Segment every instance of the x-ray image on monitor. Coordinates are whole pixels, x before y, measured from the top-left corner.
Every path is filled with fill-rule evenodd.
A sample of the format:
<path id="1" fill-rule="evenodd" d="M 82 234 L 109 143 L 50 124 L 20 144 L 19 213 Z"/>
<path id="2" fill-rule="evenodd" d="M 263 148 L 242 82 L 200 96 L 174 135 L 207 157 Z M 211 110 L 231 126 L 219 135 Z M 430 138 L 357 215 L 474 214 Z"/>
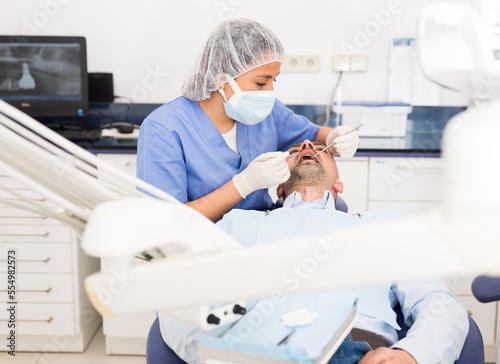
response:
<path id="1" fill-rule="evenodd" d="M 4 45 L 0 47 L 0 93 L 6 96 L 11 95 L 15 97 L 22 94 L 27 96 L 40 97 L 58 96 L 67 97 L 80 97 L 81 90 L 80 61 L 79 48 L 77 44 L 61 45 L 46 44 L 42 45 L 17 45 Z"/>
<path id="2" fill-rule="evenodd" d="M 85 39 L 81 37 L 16 37 L 0 36 L 0 98 L 18 107 L 29 114 L 39 116 L 80 115 L 88 107 L 86 57 Z"/>

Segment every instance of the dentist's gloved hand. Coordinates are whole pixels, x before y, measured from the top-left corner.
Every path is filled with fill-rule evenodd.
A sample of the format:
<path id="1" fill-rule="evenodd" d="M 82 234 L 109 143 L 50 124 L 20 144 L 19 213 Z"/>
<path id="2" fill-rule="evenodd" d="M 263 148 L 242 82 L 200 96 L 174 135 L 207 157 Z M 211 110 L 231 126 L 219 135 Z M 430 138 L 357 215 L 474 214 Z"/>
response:
<path id="1" fill-rule="evenodd" d="M 268 152 L 257 157 L 240 173 L 234 176 L 232 180 L 236 188 L 242 197 L 245 198 L 251 193 L 257 190 L 267 188 L 278 185 L 288 180 L 290 176 L 289 168 L 286 159 L 290 152 Z"/>
<path id="2" fill-rule="evenodd" d="M 359 137 L 356 131 L 348 134 L 347 133 L 354 128 L 348 126 L 339 126 L 329 134 L 326 140 L 326 145 L 329 145 L 335 141 L 334 147 L 342 159 L 343 158 L 351 158 L 355 153 L 357 149 L 359 142 Z"/>

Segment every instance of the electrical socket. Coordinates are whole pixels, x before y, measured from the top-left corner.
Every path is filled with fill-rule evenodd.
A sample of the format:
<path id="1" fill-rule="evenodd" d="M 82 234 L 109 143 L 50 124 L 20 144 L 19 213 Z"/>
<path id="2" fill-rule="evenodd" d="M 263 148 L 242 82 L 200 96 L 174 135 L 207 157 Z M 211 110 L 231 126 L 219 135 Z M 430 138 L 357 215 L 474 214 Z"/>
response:
<path id="1" fill-rule="evenodd" d="M 285 57 L 284 62 L 282 66 L 282 72 L 301 73 L 310 73 L 319 72 L 319 63 L 320 57 L 316 55 L 289 55 Z"/>
<path id="2" fill-rule="evenodd" d="M 285 72 L 302 72 L 302 58 L 301 56 L 293 55 L 287 55 L 282 66 L 282 71 Z"/>
<path id="3" fill-rule="evenodd" d="M 334 55 L 333 58 L 332 64 L 332 68 L 334 72 L 345 72 L 350 71 L 350 61 L 349 56 L 343 55 Z"/>
<path id="4" fill-rule="evenodd" d="M 332 70 L 335 72 L 362 72 L 367 71 L 368 63 L 368 56 L 364 55 L 354 55 L 350 56 L 346 55 L 333 55 Z"/>
<path id="5" fill-rule="evenodd" d="M 319 72 L 319 61 L 320 57 L 315 55 L 310 55 L 308 56 L 302 56 L 303 60 L 302 64 L 303 72 L 311 73 L 318 72 Z"/>
<path id="6" fill-rule="evenodd" d="M 350 70 L 353 72 L 362 72 L 367 71 L 368 63 L 368 57 L 364 55 L 352 55 L 350 58 Z"/>

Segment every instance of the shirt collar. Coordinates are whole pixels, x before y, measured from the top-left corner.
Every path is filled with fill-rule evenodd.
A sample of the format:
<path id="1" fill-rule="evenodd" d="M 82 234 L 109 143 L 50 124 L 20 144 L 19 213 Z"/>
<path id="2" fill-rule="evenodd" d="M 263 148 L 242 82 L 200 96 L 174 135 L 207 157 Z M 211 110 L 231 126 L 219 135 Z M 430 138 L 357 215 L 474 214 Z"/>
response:
<path id="1" fill-rule="evenodd" d="M 331 209 L 335 210 L 335 202 L 333 197 L 330 191 L 325 191 L 322 199 L 319 199 L 309 203 L 302 200 L 302 195 L 298 192 L 294 192 L 287 197 L 283 204 L 284 209 L 286 207 L 292 208 L 297 207 L 304 205 L 308 203 L 310 208 L 321 209 Z"/>

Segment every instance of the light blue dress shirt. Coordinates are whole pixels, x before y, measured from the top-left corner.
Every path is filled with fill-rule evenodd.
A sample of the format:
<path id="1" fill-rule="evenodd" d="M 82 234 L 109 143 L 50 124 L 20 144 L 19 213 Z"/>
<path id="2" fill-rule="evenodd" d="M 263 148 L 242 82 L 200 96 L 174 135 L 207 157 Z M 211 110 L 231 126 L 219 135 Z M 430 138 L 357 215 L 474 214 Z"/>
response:
<path id="1" fill-rule="evenodd" d="M 237 146 L 239 154 L 230 148 L 217 128 L 197 103 L 182 96 L 154 110 L 143 122 L 140 129 L 137 152 L 137 177 L 165 191 L 183 203 L 195 200 L 207 195 L 225 184 L 235 175 L 243 171 L 253 159 L 266 152 L 285 151 L 291 146 L 306 139 L 314 140 L 320 128 L 304 117 L 298 115 L 277 100 L 270 115 L 257 125 L 238 124 L 237 133 Z M 273 207 L 273 202 L 266 189 L 254 192 L 238 203 L 234 208 L 264 210 Z"/>
<path id="2" fill-rule="evenodd" d="M 468 321 L 466 312 L 462 305 L 448 290 L 443 281 L 438 279 L 414 282 L 399 282 L 392 285 L 368 287 L 358 290 L 357 295 L 360 299 L 358 311 L 360 315 L 355 327 L 371 331 L 384 337 L 396 348 L 400 348 L 410 353 L 419 364 L 452 363 L 458 358 L 468 331 Z M 302 201 L 300 193 L 295 192 L 286 199 L 282 208 L 269 212 L 234 210 L 224 216 L 218 225 L 244 245 L 246 245 L 312 233 L 358 225 L 398 217 L 394 213 L 382 210 L 370 211 L 358 216 L 354 216 L 335 210 L 334 200 L 329 192 L 325 192 L 324 197 L 311 203 Z M 161 332 L 166 343 L 182 358 L 189 363 L 199 363 L 194 337 L 203 331 L 159 313 Z M 398 342 L 394 312 L 389 308 L 401 304 L 406 324 L 411 327 L 405 339 Z"/>

